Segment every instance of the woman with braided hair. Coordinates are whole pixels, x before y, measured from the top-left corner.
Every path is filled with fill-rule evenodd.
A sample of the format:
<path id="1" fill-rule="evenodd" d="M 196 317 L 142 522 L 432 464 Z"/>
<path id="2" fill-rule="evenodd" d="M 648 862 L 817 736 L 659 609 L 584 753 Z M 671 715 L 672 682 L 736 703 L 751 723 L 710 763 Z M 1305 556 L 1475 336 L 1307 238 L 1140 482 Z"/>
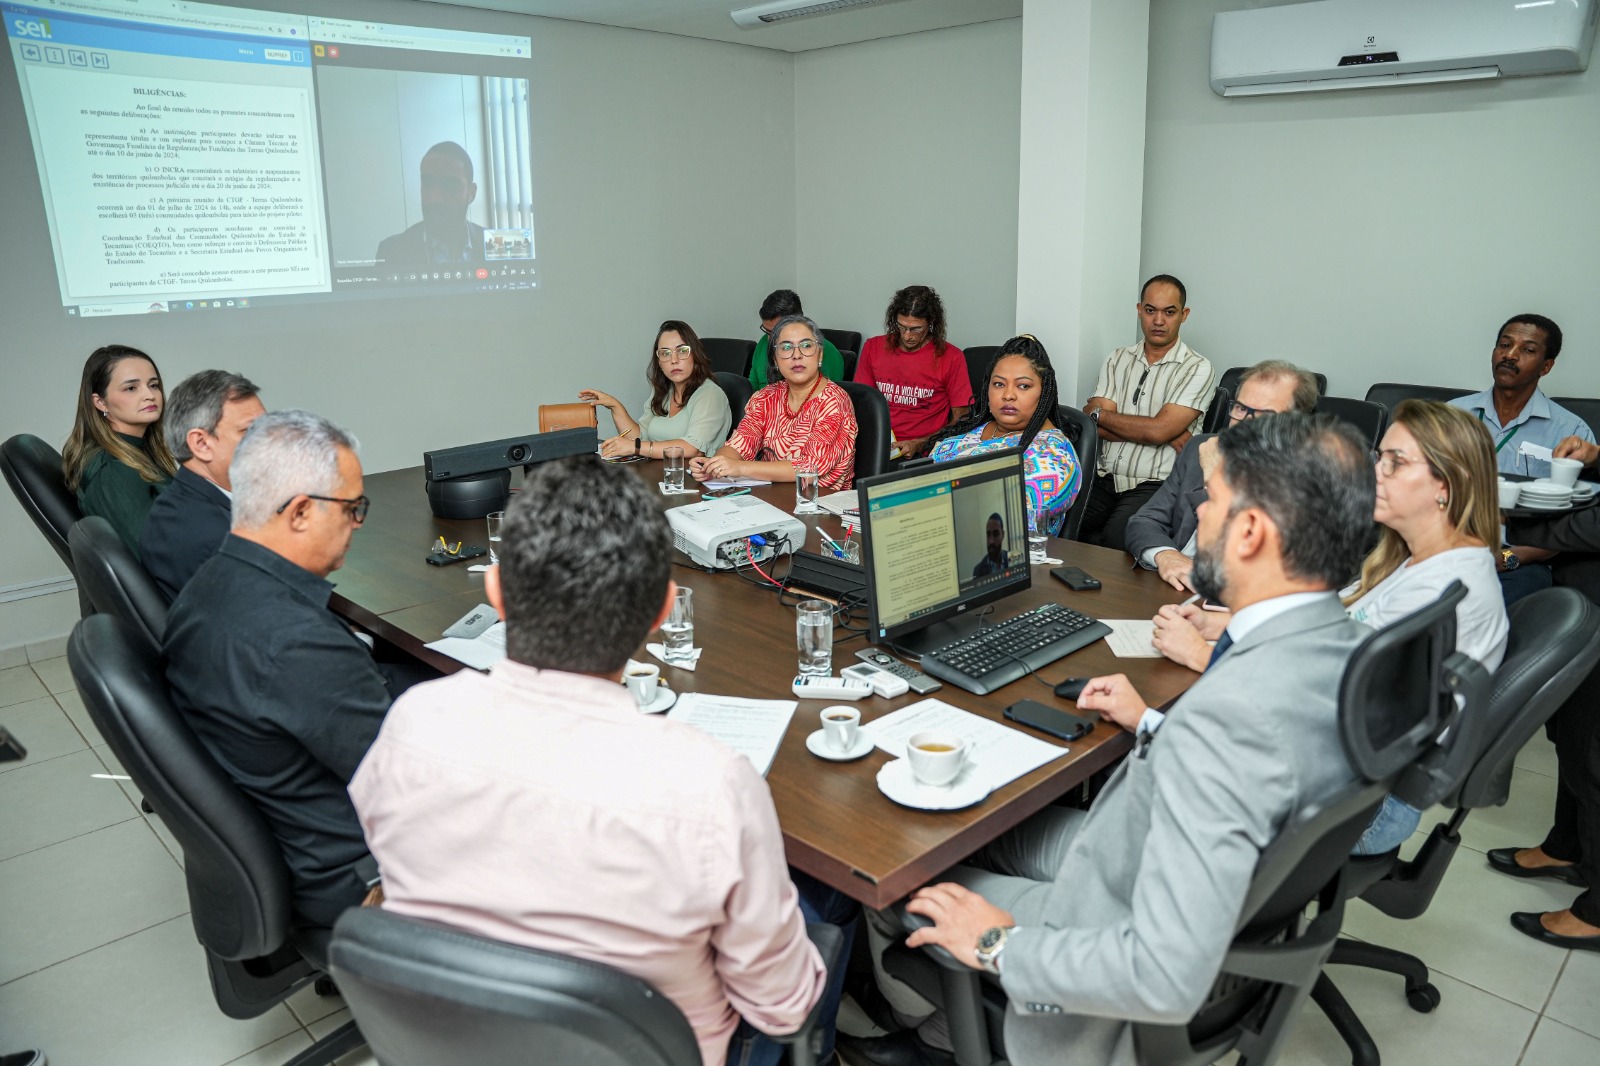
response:
<path id="1" fill-rule="evenodd" d="M 1029 333 L 1009 339 L 996 354 L 984 377 L 985 386 L 975 398 L 973 411 L 931 438 L 931 458 L 937 462 L 1013 447 L 1023 447 L 1029 514 L 1046 513 L 1046 528 L 1055 532 L 1075 499 L 1082 482 L 1081 467 L 1072 444 L 1053 421 L 1058 401 L 1055 372 L 1043 345 Z"/>

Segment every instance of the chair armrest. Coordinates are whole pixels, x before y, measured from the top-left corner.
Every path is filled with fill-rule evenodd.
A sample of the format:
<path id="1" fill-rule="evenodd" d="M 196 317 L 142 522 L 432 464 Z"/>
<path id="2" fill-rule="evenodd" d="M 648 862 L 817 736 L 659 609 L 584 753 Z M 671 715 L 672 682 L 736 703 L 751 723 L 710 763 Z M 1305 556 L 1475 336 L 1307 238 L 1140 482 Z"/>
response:
<path id="1" fill-rule="evenodd" d="M 820 954 L 827 973 L 831 977 L 839 966 L 845 965 L 847 961 L 841 958 L 845 935 L 839 927 L 826 923 L 808 923 L 806 927 L 807 934 Z M 821 1020 L 820 1015 L 828 996 L 822 995 L 798 1030 L 788 1034 L 770 1036 L 774 1042 L 786 1045 L 799 1045 L 803 1041 L 809 1043 L 816 1034 Z M 811 1061 L 814 1061 L 816 1049 L 813 1045 Z"/>
<path id="2" fill-rule="evenodd" d="M 893 905 L 888 909 L 908 934 L 917 929 L 932 926 L 934 922 L 924 917 L 906 911 L 904 901 Z M 928 944 L 920 949 L 941 966 L 949 970 L 968 971 L 972 968 L 958 960 L 942 946 Z"/>

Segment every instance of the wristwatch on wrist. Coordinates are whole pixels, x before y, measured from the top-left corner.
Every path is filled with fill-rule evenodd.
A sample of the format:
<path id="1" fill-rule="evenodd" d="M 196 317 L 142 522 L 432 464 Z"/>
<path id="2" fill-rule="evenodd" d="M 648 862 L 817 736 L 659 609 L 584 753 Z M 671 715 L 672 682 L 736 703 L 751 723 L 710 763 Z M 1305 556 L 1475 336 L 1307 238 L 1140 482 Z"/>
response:
<path id="1" fill-rule="evenodd" d="M 1499 552 L 1500 567 L 1502 571 L 1507 572 L 1513 571 L 1520 566 L 1521 560 L 1510 547 L 1502 547 Z"/>
<path id="2" fill-rule="evenodd" d="M 639 456 L 641 453 L 641 438 L 636 436 L 634 443 L 634 455 Z"/>
<path id="3" fill-rule="evenodd" d="M 1096 425 L 1100 420 L 1101 408 L 1097 407 L 1090 411 L 1088 416 Z"/>
<path id="4" fill-rule="evenodd" d="M 987 972 L 1000 975 L 1000 957 L 1010 936 L 1018 927 L 1012 927 L 993 927 L 987 930 L 979 937 L 975 950 L 975 956 L 980 967 Z"/>

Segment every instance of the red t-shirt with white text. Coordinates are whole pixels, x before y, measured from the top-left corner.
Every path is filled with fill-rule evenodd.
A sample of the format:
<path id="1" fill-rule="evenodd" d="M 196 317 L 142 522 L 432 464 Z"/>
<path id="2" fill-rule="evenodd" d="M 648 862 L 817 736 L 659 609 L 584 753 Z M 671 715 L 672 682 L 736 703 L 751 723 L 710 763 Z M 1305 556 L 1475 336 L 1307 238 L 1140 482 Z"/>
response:
<path id="1" fill-rule="evenodd" d="M 932 341 L 911 352 L 904 352 L 893 346 L 886 335 L 866 339 L 858 360 L 854 381 L 875 386 L 883 395 L 888 405 L 892 430 L 897 440 L 923 438 L 947 425 L 952 407 L 970 407 L 973 401 L 964 354 L 958 347 L 947 344 L 942 354 L 936 355 Z"/>

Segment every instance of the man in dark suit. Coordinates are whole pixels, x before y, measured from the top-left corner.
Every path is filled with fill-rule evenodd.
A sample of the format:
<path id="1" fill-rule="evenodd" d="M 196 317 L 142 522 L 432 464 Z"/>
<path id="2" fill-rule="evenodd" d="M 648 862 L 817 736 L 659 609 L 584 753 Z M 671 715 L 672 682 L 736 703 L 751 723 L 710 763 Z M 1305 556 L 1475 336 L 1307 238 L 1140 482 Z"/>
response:
<path id="1" fill-rule="evenodd" d="M 1192 437 L 1180 454 L 1172 471 L 1152 498 L 1128 521 L 1125 533 L 1126 548 L 1141 567 L 1157 570 L 1163 579 L 1178 589 L 1190 589 L 1189 574 L 1193 564 L 1198 505 L 1206 500 L 1206 469 L 1214 458 L 1213 433 Z M 1282 360 L 1266 360 L 1248 369 L 1240 378 L 1237 395 L 1231 404 L 1229 425 L 1265 414 L 1294 410 L 1307 414 L 1314 412 L 1319 393 L 1314 375 Z"/>
<path id="2" fill-rule="evenodd" d="M 204 562 L 216 552 L 231 527 L 231 492 L 230 469 L 234 452 L 253 422 L 265 412 L 256 386 L 240 374 L 208 369 L 183 380 L 170 394 L 165 421 L 166 440 L 180 467 L 174 480 L 152 506 L 139 540 L 142 562 L 169 604 Z"/>
<path id="3" fill-rule="evenodd" d="M 339 567 L 368 509 L 355 439 L 315 414 L 291 410 L 262 415 L 241 444 L 230 470 L 234 488 L 232 532 L 182 591 L 171 611 L 161 651 L 174 704 L 230 778 L 259 807 L 289 866 L 294 909 L 301 922 L 330 927 L 344 909 L 361 902 L 376 872 L 346 787 L 372 742 L 392 701 L 383 676 L 361 641 L 328 606 L 333 587 L 326 577 Z"/>
<path id="4" fill-rule="evenodd" d="M 384 239 L 377 249 L 375 260 L 393 270 L 431 270 L 438 266 L 481 262 L 484 258 L 484 227 L 468 220 L 467 212 L 477 193 L 472 159 L 458 143 L 446 140 L 431 147 L 421 159 L 421 206 L 423 220 L 400 233 Z"/>
<path id="5" fill-rule="evenodd" d="M 1078 703 L 1139 734 L 1138 743 L 1087 812 L 1049 807 L 947 874 L 946 881 L 915 892 L 906 909 L 935 923 L 910 935 L 909 945 L 938 944 L 965 964 L 996 974 L 1009 1000 L 1005 1023 L 1006 1056 L 1015 1065 L 1136 1062 L 1131 1021 L 1182 1024 L 1201 1006 L 1223 963 L 1262 850 L 1355 780 L 1338 732 L 1337 696 L 1348 659 L 1370 631 L 1347 617 L 1336 592 L 1358 565 L 1371 520 L 1376 482 L 1368 444 L 1351 427 L 1328 416 L 1284 415 L 1237 424 L 1219 436 L 1220 458 L 1199 513 L 1200 550 L 1192 576 L 1198 591 L 1234 606 L 1235 613 L 1207 671 L 1162 717 L 1120 675 L 1092 679 Z"/>
<path id="6" fill-rule="evenodd" d="M 1516 912 L 1510 917 L 1513 926 L 1530 937 L 1563 949 L 1600 951 L 1600 708 L 1600 668 L 1585 679 L 1552 718 L 1547 729 L 1556 747 L 1558 762 L 1558 788 L 1552 827 L 1544 841 L 1533 847 L 1507 847 L 1490 850 L 1487 857 L 1491 868 L 1515 877 L 1547 877 L 1586 888 L 1566 910 L 1549 912 Z M 1506 538 L 1509 543 L 1539 550 L 1540 557 L 1557 552 L 1550 561 L 1555 585 L 1570 586 L 1600 604 L 1600 508 L 1591 508 L 1556 517 L 1517 519 L 1507 523 Z M 1592 466 L 1600 456 L 1600 447 L 1575 437 L 1562 441 L 1555 450 L 1556 456 L 1577 458 Z"/>

